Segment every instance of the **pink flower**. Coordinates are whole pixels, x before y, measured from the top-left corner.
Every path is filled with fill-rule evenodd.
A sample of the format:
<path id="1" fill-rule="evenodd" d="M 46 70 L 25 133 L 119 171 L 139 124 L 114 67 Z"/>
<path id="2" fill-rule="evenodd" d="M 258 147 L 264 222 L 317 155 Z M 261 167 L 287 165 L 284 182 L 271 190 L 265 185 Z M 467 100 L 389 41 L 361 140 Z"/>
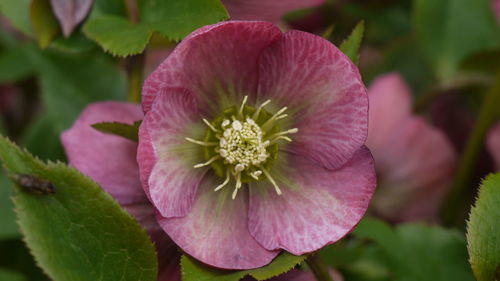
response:
<path id="1" fill-rule="evenodd" d="M 498 171 L 500 171 L 500 123 L 496 125 L 490 130 L 490 131 L 487 137 L 487 147 L 493 158 L 495 162 L 497 172 Z"/>
<path id="2" fill-rule="evenodd" d="M 322 38 L 298 31 L 283 33 L 273 24 L 261 22 L 226 22 L 198 29 L 182 42 L 159 68 L 146 81 L 143 92 L 143 113 L 134 105 L 114 102 L 93 104 L 84 111 L 72 128 L 61 136 L 71 164 L 95 180 L 146 228 L 157 245 L 160 261 L 160 279 L 175 271 L 177 264 L 164 256 L 178 257 L 168 236 L 187 253 L 207 264 L 222 268 L 239 269 L 259 267 L 268 263 L 283 249 L 295 254 L 312 252 L 343 237 L 356 225 L 365 212 L 375 187 L 375 173 L 370 153 L 363 144 L 367 133 L 367 95 L 356 67 L 338 49 Z M 133 122 L 144 118 L 139 135 L 139 146 L 128 140 L 96 131 L 89 125 L 103 121 Z"/>
<path id="3" fill-rule="evenodd" d="M 259 20 L 272 22 L 276 24 L 280 23 L 285 14 L 292 11 L 322 5 L 326 0 L 281 0 L 277 1 L 263 0 L 223 0 L 222 2 L 227 9 L 232 20 Z"/>
<path id="4" fill-rule="evenodd" d="M 456 158 L 453 148 L 441 132 L 427 123 L 422 117 L 412 115 L 411 95 L 407 85 L 399 74 L 389 74 L 376 79 L 369 89 L 370 107 L 370 124 L 367 145 L 371 150 L 375 159 L 379 184 L 379 188 L 373 201 L 373 205 L 376 211 L 383 216 L 396 221 L 424 219 L 433 219 L 438 211 L 439 205 L 446 191 L 453 172 Z"/>
<path id="5" fill-rule="evenodd" d="M 364 214 L 375 187 L 374 167 L 370 152 L 363 146 L 367 133 L 367 94 L 357 69 L 335 46 L 318 36 L 298 31 L 283 33 L 271 23 L 230 21 L 201 28 L 187 37 L 144 83 L 142 105 L 145 115 L 139 134 L 138 161 L 142 185 L 148 198 L 156 209 L 158 223 L 177 245 L 190 255 L 212 266 L 230 269 L 243 269 L 259 267 L 268 263 L 283 249 L 297 255 L 311 252 L 338 240 L 351 231 Z"/>

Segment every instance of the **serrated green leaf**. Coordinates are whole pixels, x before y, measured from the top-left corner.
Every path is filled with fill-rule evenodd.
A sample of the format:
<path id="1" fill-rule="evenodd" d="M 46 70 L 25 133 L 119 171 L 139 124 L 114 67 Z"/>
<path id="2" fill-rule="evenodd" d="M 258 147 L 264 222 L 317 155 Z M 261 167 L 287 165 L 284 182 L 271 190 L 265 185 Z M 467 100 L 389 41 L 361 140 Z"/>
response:
<path id="1" fill-rule="evenodd" d="M 357 65 L 359 61 L 359 51 L 363 37 L 365 27 L 364 25 L 364 21 L 360 21 L 353 30 L 347 39 L 344 40 L 340 46 L 340 50 L 351 59 L 352 62 Z"/>
<path id="2" fill-rule="evenodd" d="M 469 220 L 467 226 L 467 239 L 471 265 L 474 273 L 478 281 L 488 281 L 499 280 L 500 269 L 500 173 L 488 176 L 481 185 L 477 201 L 471 211 Z"/>
<path id="3" fill-rule="evenodd" d="M 265 280 L 279 275 L 289 271 L 306 259 L 306 255 L 300 256 L 295 256 L 285 252 L 283 252 L 268 265 L 260 268 L 255 269 L 238 271 L 230 270 L 223 270 L 207 266 L 185 255 L 182 256 L 181 261 L 182 275 L 183 281 L 236 281 L 240 280 L 246 276 L 249 275 L 258 280 Z"/>
<path id="4" fill-rule="evenodd" d="M 193 31 L 200 27 L 218 22 L 228 18 L 228 14 L 220 0 L 186 0 L 182 1 L 172 0 L 144 0 L 139 2 L 140 17 L 143 22 L 149 24 L 153 30 L 172 40 L 180 40 Z"/>
<path id="5" fill-rule="evenodd" d="M 10 22 L 12 26 L 18 29 L 27 35 L 32 35 L 32 30 L 29 13 L 30 9 L 29 10 L 31 0 L 0 0 L 0 13 L 6 17 Z"/>
<path id="6" fill-rule="evenodd" d="M 457 70 L 458 66 L 462 59 L 476 52 L 500 45 L 500 30 L 498 27 L 491 8 L 491 0 L 443 0 L 439 1 L 431 0 L 414 0 L 413 11 L 413 23 L 422 48 L 427 57 L 428 61 L 433 67 L 435 73 L 440 80 L 445 81 L 453 77 Z"/>
<path id="7" fill-rule="evenodd" d="M 50 182 L 56 189 L 55 193 L 43 195 L 36 195 L 19 188 L 15 189 L 13 200 L 21 229 L 26 242 L 38 263 L 54 281 L 85 281 L 106 280 L 155 281 L 157 276 L 157 262 L 154 247 L 147 234 L 131 216 L 126 212 L 104 191 L 95 183 L 74 169 L 62 163 L 43 163 L 4 138 L 0 136 L 0 157 L 10 175 L 25 174 Z"/>
<path id="8" fill-rule="evenodd" d="M 11 193 L 10 184 L 5 175 L 1 172 L 0 177 L 0 232 L 0 240 L 18 238 L 20 235 L 19 228 L 16 223 L 15 215 L 13 209 L 13 205 L 11 199 Z M 1 277 L 0 280 L 4 280 Z"/>
<path id="9" fill-rule="evenodd" d="M 137 121 L 132 124 L 128 124 L 116 122 L 103 122 L 92 124 L 93 128 L 102 132 L 106 133 L 120 136 L 138 142 L 138 133 L 139 127 L 142 121 Z"/>
<path id="10" fill-rule="evenodd" d="M 30 7 L 30 18 L 33 28 L 34 34 L 41 48 L 46 48 L 58 34 L 60 31 L 59 25 L 52 11 L 52 8 L 49 0 L 32 0 Z"/>
<path id="11" fill-rule="evenodd" d="M 35 70 L 34 66 L 29 58 L 30 58 L 29 53 L 33 48 L 37 47 L 31 43 L 26 45 L 21 45 L 15 46 L 7 50 L 3 51 L 0 55 L 0 83 L 11 82 L 17 81 L 25 78 L 33 74 L 34 74 Z"/>
<path id="12" fill-rule="evenodd" d="M 434 226 L 429 226 L 422 224 L 404 224 L 394 230 L 384 222 L 367 219 L 361 222 L 354 232 L 356 237 L 374 241 L 383 251 L 396 278 L 393 280 L 410 281 L 430 280 L 437 281 L 446 281 L 450 280 L 459 281 L 473 281 L 474 278 L 470 269 L 467 265 L 467 255 L 465 239 L 460 233 L 454 230 L 449 230 Z"/>
<path id="13" fill-rule="evenodd" d="M 85 24 L 84 31 L 87 36 L 100 44 L 103 49 L 116 56 L 127 56 L 141 53 L 144 49 L 149 41 L 152 34 L 148 26 L 140 23 L 136 24 L 130 23 L 127 19 L 116 16 L 100 16 L 90 20 Z"/>

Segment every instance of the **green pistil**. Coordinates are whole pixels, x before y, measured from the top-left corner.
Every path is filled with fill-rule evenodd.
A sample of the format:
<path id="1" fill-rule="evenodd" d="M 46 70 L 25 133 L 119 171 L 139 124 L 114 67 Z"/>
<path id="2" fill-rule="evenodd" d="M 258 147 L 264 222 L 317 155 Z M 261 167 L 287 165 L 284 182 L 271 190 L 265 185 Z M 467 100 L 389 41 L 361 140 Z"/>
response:
<path id="1" fill-rule="evenodd" d="M 245 96 L 240 106 L 233 106 L 224 110 L 222 114 L 211 122 L 205 119 L 202 120 L 208 127 L 203 141 L 186 138 L 187 141 L 197 144 L 203 147 L 206 162 L 197 164 L 193 168 L 200 168 L 210 165 L 218 176 L 225 179 L 219 186 L 215 187 L 215 192 L 228 185 L 233 177 L 235 182 L 235 186 L 232 196 L 233 200 L 244 183 L 253 181 L 268 180 L 273 185 L 278 195 L 282 192 L 269 172 L 273 162 L 277 159 L 279 148 L 278 141 L 293 141 L 288 135 L 298 132 L 297 128 L 281 131 L 277 121 L 287 117 L 286 106 L 274 114 L 268 113 L 264 108 L 271 100 L 266 101 L 256 108 L 246 104 L 248 96 Z"/>

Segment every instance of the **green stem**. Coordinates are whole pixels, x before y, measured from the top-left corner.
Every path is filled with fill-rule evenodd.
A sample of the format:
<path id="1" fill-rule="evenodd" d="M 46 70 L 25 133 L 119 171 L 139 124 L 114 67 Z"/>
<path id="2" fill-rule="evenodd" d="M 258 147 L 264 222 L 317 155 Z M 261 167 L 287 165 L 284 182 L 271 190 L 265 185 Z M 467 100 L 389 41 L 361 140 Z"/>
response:
<path id="1" fill-rule="evenodd" d="M 330 274 L 327 266 L 322 261 L 320 256 L 316 253 L 308 257 L 306 261 L 309 266 L 315 277 L 318 281 L 334 281 Z"/>
<path id="2" fill-rule="evenodd" d="M 139 103 L 141 99 L 141 93 L 143 78 L 144 65 L 145 55 L 145 51 L 141 54 L 130 57 L 127 59 L 128 85 L 128 101 L 136 103 Z"/>
<path id="3" fill-rule="evenodd" d="M 468 187 L 470 187 L 475 165 L 477 161 L 480 149 L 484 144 L 485 135 L 499 114 L 498 107 L 500 103 L 500 72 L 498 72 L 494 83 L 485 96 L 474 128 L 469 138 L 464 151 L 460 158 L 456 174 L 451 188 L 442 210 L 442 216 L 443 222 L 447 225 L 461 226 L 465 223 L 464 218 L 467 214 L 470 203 L 467 195 Z"/>

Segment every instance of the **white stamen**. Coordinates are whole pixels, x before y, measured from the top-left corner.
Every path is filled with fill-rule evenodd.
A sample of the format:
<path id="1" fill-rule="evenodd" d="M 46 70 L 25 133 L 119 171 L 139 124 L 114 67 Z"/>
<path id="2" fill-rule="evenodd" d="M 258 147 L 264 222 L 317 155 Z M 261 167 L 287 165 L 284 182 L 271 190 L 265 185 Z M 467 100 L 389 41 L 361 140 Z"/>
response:
<path id="1" fill-rule="evenodd" d="M 262 173 L 262 171 L 258 170 L 256 171 L 255 171 L 251 173 L 250 172 L 250 176 L 256 180 L 259 180 L 259 177 Z"/>
<path id="2" fill-rule="evenodd" d="M 243 126 L 240 121 L 236 120 L 232 122 L 232 128 L 237 131 L 240 131 L 243 127 Z"/>
<path id="3" fill-rule="evenodd" d="M 259 106 L 255 113 L 253 114 L 252 119 L 255 120 L 257 119 L 259 114 L 260 114 L 260 112 L 265 106 L 271 102 L 271 100 L 267 99 L 269 100 L 267 100 Z"/>
<path id="4" fill-rule="evenodd" d="M 248 98 L 248 96 L 244 96 L 242 103 L 238 112 L 238 115 L 241 117 L 243 117 L 243 110 Z"/>
<path id="5" fill-rule="evenodd" d="M 223 183 L 218 186 L 214 189 L 214 191 L 218 191 L 219 190 L 228 184 L 230 180 L 230 171 L 229 166 L 226 170 L 226 178 Z"/>
<path id="6" fill-rule="evenodd" d="M 269 139 L 273 139 L 279 136 L 281 136 L 289 134 L 294 134 L 298 132 L 298 128 L 295 128 L 291 129 L 284 131 L 276 133 L 266 138 Z"/>
<path id="7" fill-rule="evenodd" d="M 288 137 L 284 136 L 279 136 L 277 137 L 270 142 L 266 147 L 272 145 L 276 143 L 280 140 L 284 140 L 290 142 L 292 142 L 292 139 Z"/>
<path id="8" fill-rule="evenodd" d="M 222 121 L 224 122 L 221 123 L 221 127 L 223 128 L 227 127 L 230 123 L 230 120 L 226 119 Z"/>
<path id="9" fill-rule="evenodd" d="M 236 196 L 238 191 L 241 187 L 242 186 L 241 177 L 241 173 L 237 173 L 236 176 L 236 183 L 235 188 L 232 194 L 232 199 L 234 200 Z"/>
<path id="10" fill-rule="evenodd" d="M 215 161 L 221 158 L 219 157 L 221 156 L 217 155 L 213 157 L 207 161 L 207 162 L 194 165 L 194 168 L 199 168 L 209 165 Z"/>
<path id="11" fill-rule="evenodd" d="M 273 178 L 271 176 L 267 170 L 261 167 L 259 167 L 263 172 L 267 178 L 271 183 L 274 187 L 277 194 L 279 195 L 283 194 L 282 193 L 280 189 Z"/>
<path id="12" fill-rule="evenodd" d="M 235 166 L 235 170 L 236 172 L 240 172 L 242 171 L 246 168 L 245 167 L 243 164 L 238 164 Z"/>
<path id="13" fill-rule="evenodd" d="M 282 108 L 266 121 L 261 127 L 263 131 L 267 131 L 267 127 L 273 123 L 275 121 L 281 119 L 287 117 L 287 115 L 284 114 L 283 115 L 286 115 L 283 117 L 281 114 L 287 110 L 287 108 L 286 106 Z"/>
<path id="14" fill-rule="evenodd" d="M 214 127 L 212 126 L 214 125 L 210 124 L 210 122 L 204 118 L 202 119 L 205 124 L 214 132 L 218 132 L 218 130 Z"/>
<path id="15" fill-rule="evenodd" d="M 218 144 L 217 142 L 206 142 L 197 140 L 187 137 L 185 139 L 190 142 L 203 146 L 207 147 L 219 145 Z"/>

